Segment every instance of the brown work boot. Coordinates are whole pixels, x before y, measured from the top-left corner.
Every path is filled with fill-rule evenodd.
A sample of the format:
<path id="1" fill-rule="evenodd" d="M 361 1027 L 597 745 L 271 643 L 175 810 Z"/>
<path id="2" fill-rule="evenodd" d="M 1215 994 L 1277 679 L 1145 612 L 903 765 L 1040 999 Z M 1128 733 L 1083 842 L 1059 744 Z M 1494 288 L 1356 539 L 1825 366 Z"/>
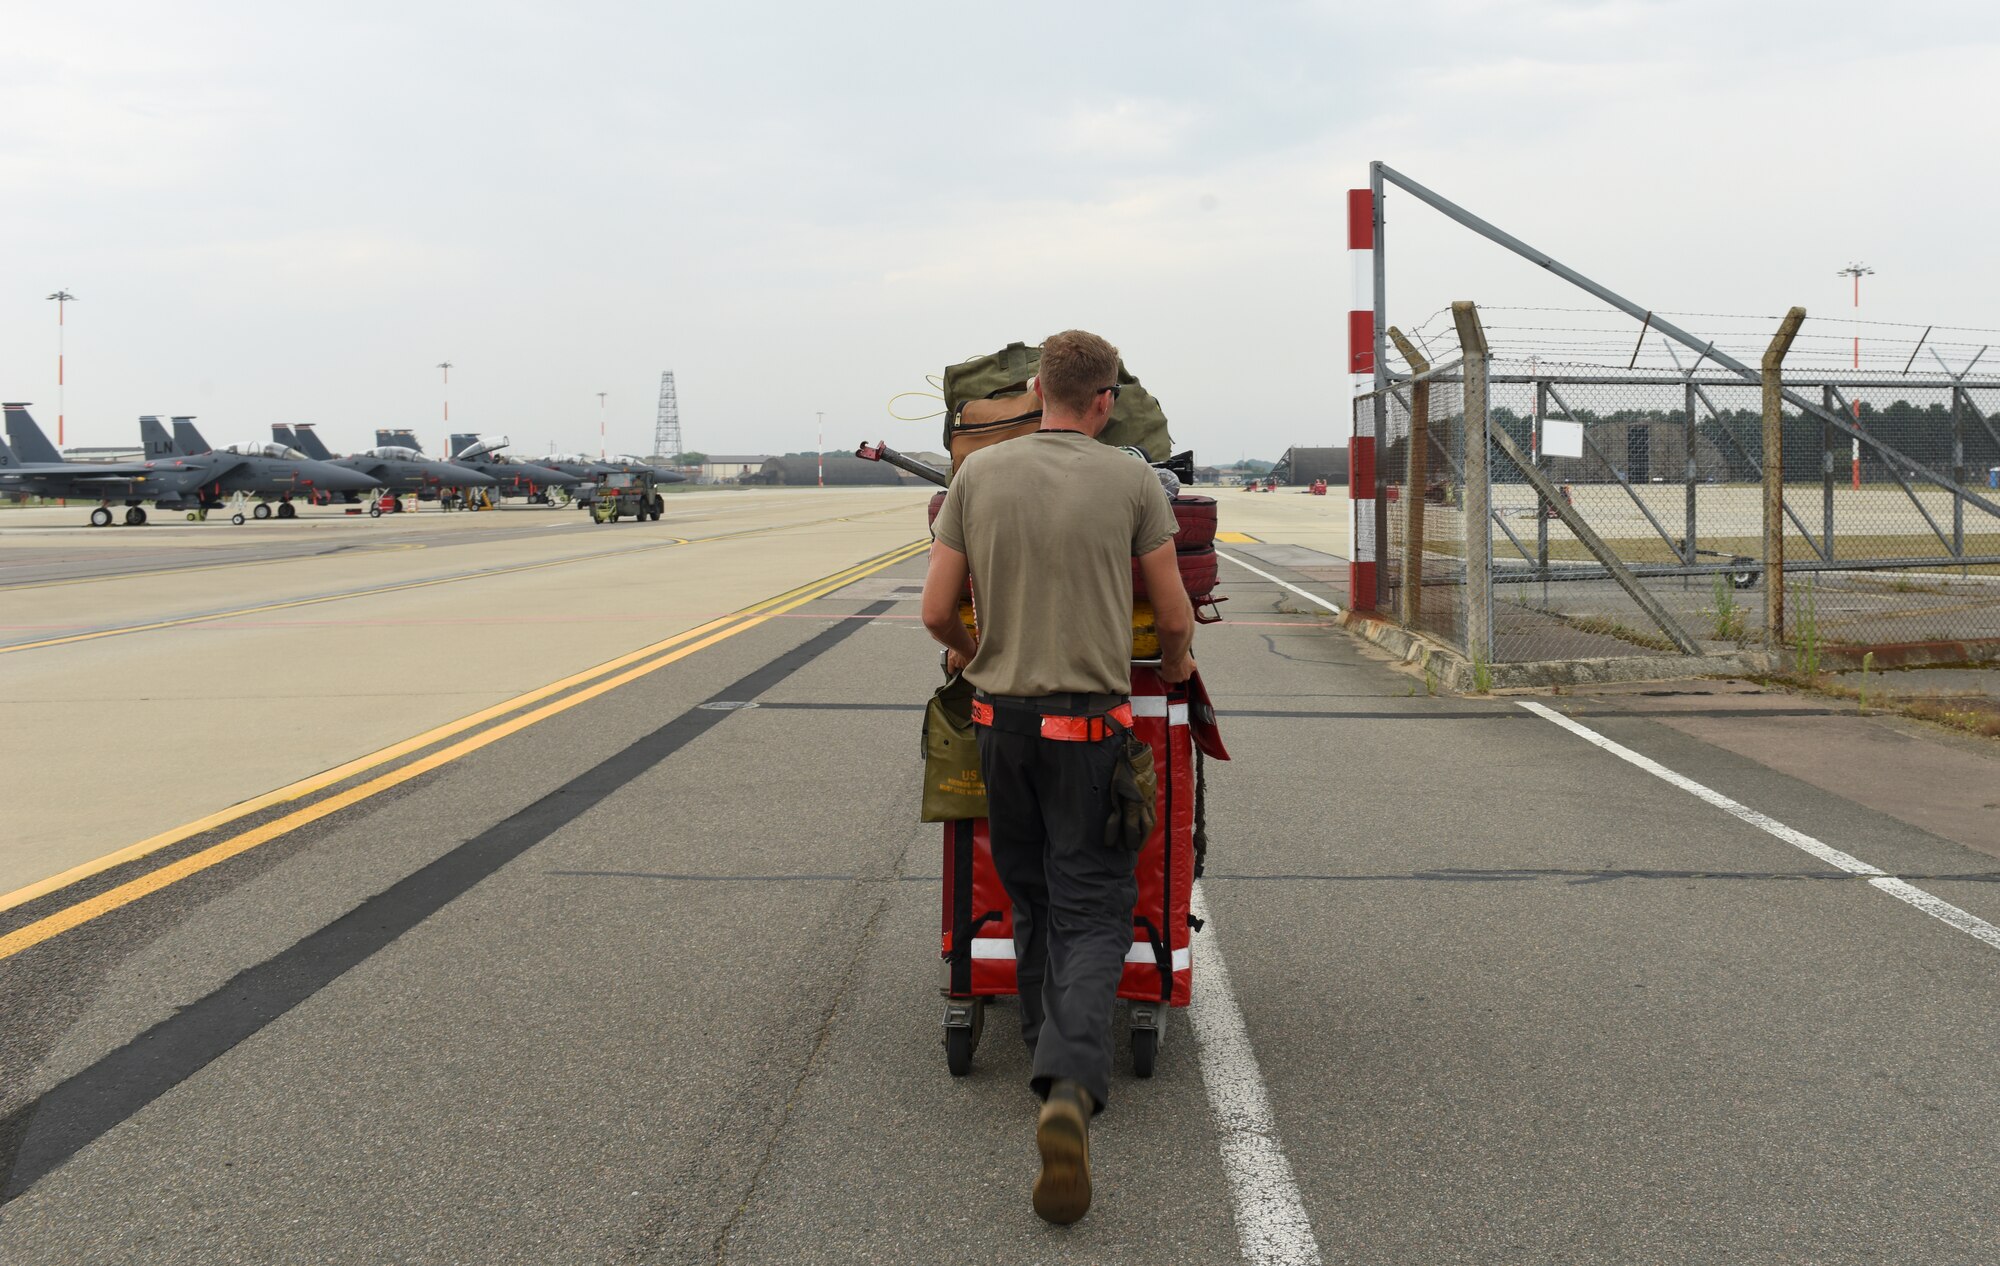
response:
<path id="1" fill-rule="evenodd" d="M 1064 1226 L 1075 1222 L 1087 1212 L 1091 1198 L 1088 1152 L 1088 1123 L 1094 1107 L 1090 1094 L 1075 1081 L 1065 1079 L 1054 1082 L 1038 1118 L 1037 1141 L 1043 1167 L 1033 1186 L 1033 1208 L 1046 1221 Z"/>

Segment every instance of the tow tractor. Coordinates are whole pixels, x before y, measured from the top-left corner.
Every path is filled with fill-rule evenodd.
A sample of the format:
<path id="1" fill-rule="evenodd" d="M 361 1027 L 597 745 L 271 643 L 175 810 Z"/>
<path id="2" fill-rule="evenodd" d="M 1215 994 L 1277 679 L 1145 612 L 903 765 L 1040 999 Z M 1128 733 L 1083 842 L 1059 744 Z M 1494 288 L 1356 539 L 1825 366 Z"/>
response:
<path id="1" fill-rule="evenodd" d="M 664 498 L 657 490 L 657 479 L 648 471 L 634 472 L 614 472 L 604 475 L 592 496 L 591 513 L 598 523 L 609 523 L 628 516 L 637 520 L 660 520 L 664 510 Z"/>

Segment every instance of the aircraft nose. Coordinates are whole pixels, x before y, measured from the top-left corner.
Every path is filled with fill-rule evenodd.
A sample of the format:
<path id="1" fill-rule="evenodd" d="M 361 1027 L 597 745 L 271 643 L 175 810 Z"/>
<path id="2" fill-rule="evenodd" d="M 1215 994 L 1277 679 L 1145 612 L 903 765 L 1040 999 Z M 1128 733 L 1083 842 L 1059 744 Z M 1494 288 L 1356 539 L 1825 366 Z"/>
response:
<path id="1" fill-rule="evenodd" d="M 315 463 L 306 469 L 305 474 L 316 486 L 329 491 L 370 491 L 380 483 L 376 478 L 357 471 L 322 463 Z"/>
<path id="2" fill-rule="evenodd" d="M 493 476 L 467 467 L 446 467 L 438 467 L 434 473 L 448 486 L 461 487 L 493 487 L 498 485 L 499 480 Z"/>

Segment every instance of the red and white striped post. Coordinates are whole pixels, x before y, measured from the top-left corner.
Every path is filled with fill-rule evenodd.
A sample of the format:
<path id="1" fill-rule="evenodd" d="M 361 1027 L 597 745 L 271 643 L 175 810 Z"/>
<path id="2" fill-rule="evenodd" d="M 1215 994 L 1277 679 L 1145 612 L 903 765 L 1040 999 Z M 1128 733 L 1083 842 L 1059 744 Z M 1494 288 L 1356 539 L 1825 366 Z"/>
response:
<path id="1" fill-rule="evenodd" d="M 1370 189 L 1350 189 L 1348 197 L 1348 243 L 1352 282 L 1351 305 L 1348 318 L 1348 371 L 1352 380 L 1351 402 L 1373 387 L 1375 368 L 1375 325 L 1373 277 L 1375 240 L 1373 195 Z M 1348 479 L 1350 560 L 1349 605 L 1354 611 L 1375 609 L 1377 547 L 1375 540 L 1375 443 L 1371 421 L 1366 435 L 1353 419 L 1350 402 Z"/>

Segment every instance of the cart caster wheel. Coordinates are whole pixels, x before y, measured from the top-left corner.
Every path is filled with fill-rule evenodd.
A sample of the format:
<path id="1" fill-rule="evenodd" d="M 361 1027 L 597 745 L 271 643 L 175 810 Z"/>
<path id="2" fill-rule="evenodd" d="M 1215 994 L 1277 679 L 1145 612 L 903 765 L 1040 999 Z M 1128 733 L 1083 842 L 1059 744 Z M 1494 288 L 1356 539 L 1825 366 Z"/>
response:
<path id="1" fill-rule="evenodd" d="M 368 512 L 370 518 L 380 518 L 382 514 L 381 508 L 377 507 L 372 507 Z"/>
<path id="2" fill-rule="evenodd" d="M 231 520 L 233 525 L 242 526 L 245 522 L 245 516 L 240 512 L 232 515 Z"/>
<path id="3" fill-rule="evenodd" d="M 948 1070 L 953 1077 L 963 1077 L 969 1074 L 975 1047 L 971 1030 L 959 1028 L 946 1029 L 946 1053 Z"/>
<path id="4" fill-rule="evenodd" d="M 1138 1078 L 1149 1079 L 1154 1075 L 1159 1043 L 1159 1032 L 1154 1029 L 1134 1029 L 1131 1034 L 1131 1050 L 1134 1072 Z"/>
<path id="5" fill-rule="evenodd" d="M 1732 584 L 1737 590 L 1753 588 L 1760 580 L 1760 573 L 1753 571 L 1740 571 L 1731 573 Z"/>
<path id="6" fill-rule="evenodd" d="M 964 1077 L 970 1072 L 973 1055 L 982 1036 L 985 1006 L 984 999 L 957 999 L 947 1001 L 945 1017 L 945 1043 L 948 1069 L 953 1077 Z"/>

